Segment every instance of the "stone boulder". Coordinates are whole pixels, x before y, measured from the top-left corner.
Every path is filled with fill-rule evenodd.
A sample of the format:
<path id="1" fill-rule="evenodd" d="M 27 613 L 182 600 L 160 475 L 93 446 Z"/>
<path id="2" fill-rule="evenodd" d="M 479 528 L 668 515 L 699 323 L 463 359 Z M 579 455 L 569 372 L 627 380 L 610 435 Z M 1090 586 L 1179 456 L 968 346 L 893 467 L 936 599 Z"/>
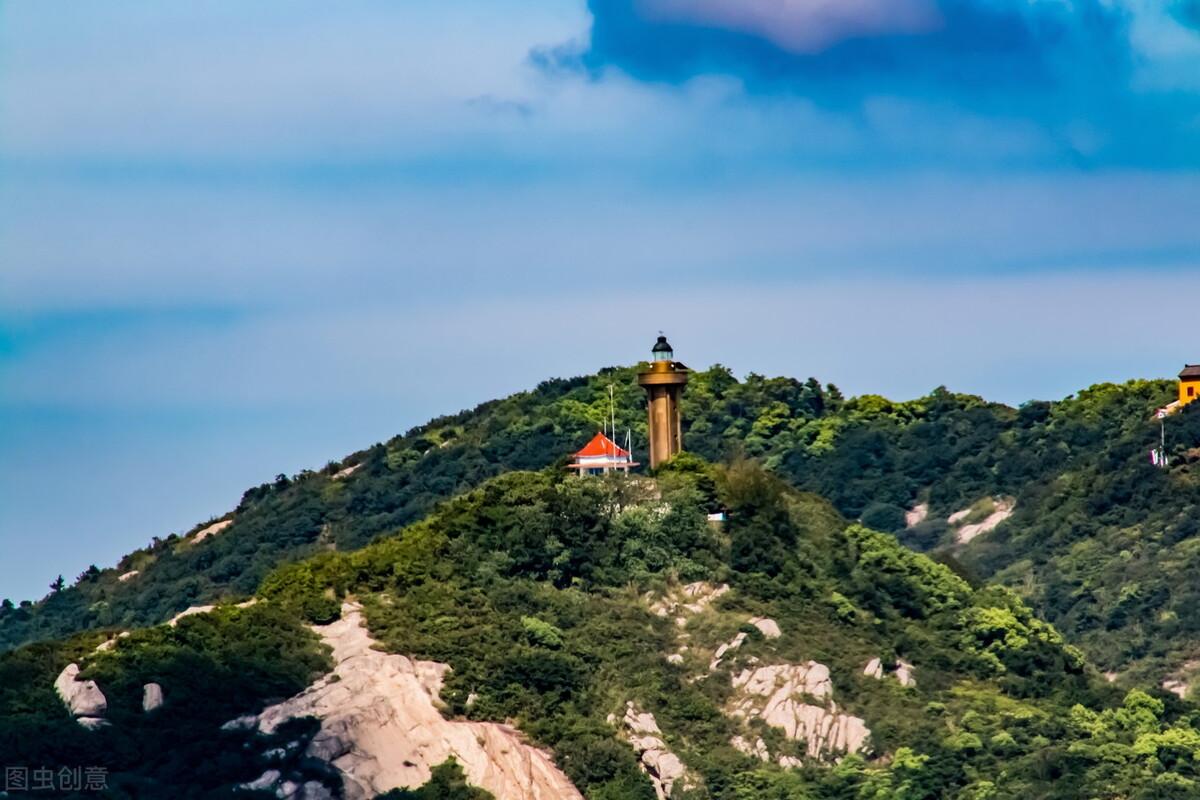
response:
<path id="1" fill-rule="evenodd" d="M 891 673 L 903 687 L 911 687 L 916 685 L 914 665 L 902 659 L 898 659 L 894 668 Z M 864 668 L 863 675 L 882 680 L 885 674 L 881 659 L 877 657 L 871 659 Z"/>
<path id="2" fill-rule="evenodd" d="M 914 665 L 902 659 L 898 659 L 894 673 L 895 677 L 903 687 L 911 687 L 916 685 Z"/>
<path id="3" fill-rule="evenodd" d="M 760 617 L 752 617 L 748 622 L 759 630 L 766 639 L 776 639 L 782 637 L 782 632 L 777 622 L 773 619 Z"/>
<path id="4" fill-rule="evenodd" d="M 103 724 L 103 716 L 107 709 L 107 700 L 95 682 L 91 680 L 78 680 L 80 670 L 77 664 L 71 662 L 60 674 L 54 684 L 57 693 L 74 718 L 84 727 L 93 728 Z"/>
<path id="5" fill-rule="evenodd" d="M 143 711 L 149 713 L 161 707 L 164 702 L 164 697 L 162 687 L 157 683 L 153 683 L 144 684 L 143 691 L 143 699 L 142 703 Z"/>

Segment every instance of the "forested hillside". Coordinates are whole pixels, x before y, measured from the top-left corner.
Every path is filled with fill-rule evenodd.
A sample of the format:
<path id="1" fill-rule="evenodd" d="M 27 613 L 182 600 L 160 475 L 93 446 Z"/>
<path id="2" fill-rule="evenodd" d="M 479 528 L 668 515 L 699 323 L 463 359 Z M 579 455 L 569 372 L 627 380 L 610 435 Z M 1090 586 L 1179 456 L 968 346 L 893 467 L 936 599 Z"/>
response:
<path id="1" fill-rule="evenodd" d="M 751 376 L 739 382 L 725 368 L 694 373 L 683 402 L 687 449 L 715 462 L 739 456 L 757 460 L 794 487 L 823 496 L 844 516 L 895 533 L 913 549 L 929 551 L 971 581 L 1005 582 L 1105 669 L 1152 683 L 1171 676 L 1185 685 L 1200 642 L 1200 603 L 1195 602 L 1198 494 L 1194 463 L 1200 455 L 1200 409 L 1189 408 L 1168 420 L 1169 471 L 1152 467 L 1146 455 L 1159 434 L 1153 411 L 1172 397 L 1172 382 L 1146 381 L 1097 386 L 1059 402 L 1031 402 L 1016 409 L 940 389 L 915 401 L 893 402 L 873 395 L 849 399 L 816 381 Z M 114 569 L 90 570 L 40 603 L 0 610 L 0 647 L 92 628 L 156 623 L 193 604 L 250 595 L 275 565 L 326 550 L 351 551 L 424 516 L 439 502 L 507 471 L 558 465 L 600 427 L 608 412 L 608 386 L 615 387 L 618 419 L 644 441 L 643 400 L 631 367 L 583 378 L 549 381 L 532 390 L 436 421 L 329 465 L 249 490 L 219 533 L 196 540 L 210 519 L 185 536 L 170 536 L 127 557 Z M 1001 501 L 1015 504 L 1011 516 L 995 530 L 962 543 L 947 517 Z M 922 504 L 928 516 L 909 528 L 904 514 Z"/>
<path id="2" fill-rule="evenodd" d="M 687 456 L 652 480 L 569 479 L 558 470 L 507 473 L 443 505 L 428 517 L 354 552 L 326 552 L 273 570 L 258 588 L 256 605 L 185 617 L 177 625 L 138 630 L 100 651 L 96 633 L 24 647 L 0 656 L 0 751 L 15 764 L 91 764 L 106 769 L 110 797 L 254 797 L 234 787 L 257 780 L 288 781 L 336 794 L 344 777 L 306 749 L 323 721 L 301 718 L 270 734 L 223 724 L 295 692 L 330 667 L 329 655 L 304 623 L 329 624 L 354 601 L 385 651 L 450 665 L 441 694 L 447 718 L 513 723 L 549 755 L 587 800 L 652 800 L 672 764 L 670 791 L 681 800 L 893 800 L 1059 798 L 1187 798 L 1200 791 L 1200 736 L 1189 707 L 1171 697 L 1116 690 L 1012 593 L 1000 588 L 973 589 L 948 568 L 899 545 L 894 538 L 845 520 L 825 499 L 795 490 L 750 461 L 717 468 Z M 90 732 L 73 721 L 53 694 L 54 676 L 71 660 L 109 696 L 105 724 Z M 460 769 L 447 764 L 425 789 L 387 797 L 485 797 L 464 785 Z M 760 706 L 786 676 L 801 676 L 781 715 Z M 162 686 L 165 704 L 147 713 L 138 706 L 148 681 Z M 705 512 L 726 508 L 728 523 L 710 525 Z M 639 735 L 634 725 L 653 724 L 654 735 Z"/>

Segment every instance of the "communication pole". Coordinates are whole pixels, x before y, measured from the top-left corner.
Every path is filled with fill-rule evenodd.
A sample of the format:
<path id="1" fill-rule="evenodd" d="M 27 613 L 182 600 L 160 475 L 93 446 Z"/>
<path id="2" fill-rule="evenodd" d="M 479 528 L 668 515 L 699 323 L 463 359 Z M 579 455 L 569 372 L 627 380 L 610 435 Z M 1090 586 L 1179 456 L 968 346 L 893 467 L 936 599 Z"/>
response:
<path id="1" fill-rule="evenodd" d="M 1165 448 L 1165 420 L 1168 415 L 1166 409 L 1161 409 L 1156 413 L 1160 422 L 1160 446 L 1157 452 L 1156 465 L 1162 468 L 1168 468 L 1168 459 Z"/>

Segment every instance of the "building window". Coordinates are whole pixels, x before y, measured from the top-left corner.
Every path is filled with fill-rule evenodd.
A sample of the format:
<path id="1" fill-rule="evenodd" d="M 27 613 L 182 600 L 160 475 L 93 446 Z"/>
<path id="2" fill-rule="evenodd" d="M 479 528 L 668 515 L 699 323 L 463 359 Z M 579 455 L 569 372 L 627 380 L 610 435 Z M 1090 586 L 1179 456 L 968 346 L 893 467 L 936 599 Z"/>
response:
<path id="1" fill-rule="evenodd" d="M 1195 393 L 1195 388 L 1194 386 L 1191 386 L 1187 387 L 1187 396 L 1190 397 L 1194 397 Z"/>

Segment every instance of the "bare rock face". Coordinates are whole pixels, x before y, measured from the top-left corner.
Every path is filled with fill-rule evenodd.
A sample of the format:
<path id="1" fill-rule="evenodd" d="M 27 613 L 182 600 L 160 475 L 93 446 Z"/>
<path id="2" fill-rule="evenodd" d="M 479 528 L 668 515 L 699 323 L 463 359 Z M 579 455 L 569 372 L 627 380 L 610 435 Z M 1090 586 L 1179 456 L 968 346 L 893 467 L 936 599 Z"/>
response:
<path id="1" fill-rule="evenodd" d="M 122 574 L 118 576 L 118 580 L 123 583 L 127 582 L 140 574 L 140 571 L 136 570 L 132 570 Z"/>
<path id="2" fill-rule="evenodd" d="M 166 624 L 175 627 L 180 619 L 193 615 L 210 613 L 216 609 L 217 605 L 204 605 L 190 607 L 172 617 Z M 246 608 L 254 605 L 258 602 L 257 598 L 252 598 L 235 605 L 238 608 Z"/>
<path id="3" fill-rule="evenodd" d="M 142 703 L 143 711 L 148 713 L 161 707 L 164 702 L 164 697 L 162 687 L 156 683 L 149 683 L 144 685 L 143 690 L 143 701 Z"/>
<path id="4" fill-rule="evenodd" d="M 198 531 L 192 538 L 192 544 L 203 542 L 206 539 L 219 534 L 233 524 L 233 519 L 216 522 Z"/>
<path id="5" fill-rule="evenodd" d="M 360 606 L 345 604 L 341 620 L 313 628 L 333 650 L 336 669 L 296 696 L 265 710 L 256 717 L 240 717 L 225 727 L 255 727 L 268 734 L 290 718 L 314 715 L 321 720 L 321 728 L 309 745 L 308 755 L 327 761 L 343 774 L 346 800 L 363 800 L 394 789 L 418 787 L 429 780 L 432 768 L 453 756 L 462 764 L 469 782 L 490 792 L 500 800 L 582 800 L 581 794 L 555 766 L 549 754 L 524 742 L 518 730 L 502 724 L 446 720 L 439 711 L 439 694 L 448 665 L 384 653 L 373 648 L 374 642 L 364 627 Z"/>
<path id="6" fill-rule="evenodd" d="M 870 660 L 864 668 L 863 673 L 864 675 L 878 679 L 882 679 L 883 675 L 883 669 L 881 659 L 877 657 Z"/>
<path id="7" fill-rule="evenodd" d="M 957 528 L 954 534 L 955 541 L 960 544 L 964 544 L 983 534 L 989 533 L 1010 517 L 1015 510 L 1016 502 L 1014 498 L 1001 498 L 994 501 L 993 511 L 985 518 L 977 523 L 963 524 L 970 515 L 973 509 L 969 507 L 951 514 L 948 518 L 948 522 Z"/>
<path id="8" fill-rule="evenodd" d="M 638 711 L 633 702 L 628 702 L 621 723 L 625 737 L 637 752 L 641 768 L 651 778 L 658 800 L 668 800 L 677 784 L 686 789 L 695 788 L 695 782 L 684 764 L 667 746 L 662 737 L 662 732 L 652 714 Z M 615 717 L 610 717 L 610 722 L 616 722 Z"/>
<path id="9" fill-rule="evenodd" d="M 832 699 L 832 688 L 828 667 L 810 660 L 805 665 L 785 664 L 746 669 L 733 678 L 734 695 L 730 707 L 731 716 L 743 719 L 760 719 L 773 727 L 781 729 L 788 738 L 805 743 L 807 755 L 815 759 L 826 759 L 863 750 L 870 733 L 862 719 L 840 712 Z M 743 739 L 743 752 L 758 753 L 761 749 Z"/>
<path id="10" fill-rule="evenodd" d="M 103 716 L 107 709 L 107 700 L 95 682 L 90 680 L 82 681 L 77 678 L 80 670 L 77 664 L 73 663 L 67 666 L 57 678 L 54 685 L 59 696 L 80 725 L 90 728 L 94 728 L 104 724 Z"/>
<path id="11" fill-rule="evenodd" d="M 362 466 L 362 463 L 357 464 L 346 467 L 340 470 L 332 476 L 332 480 L 342 480 L 349 477 L 359 470 Z"/>
<path id="12" fill-rule="evenodd" d="M 906 528 L 912 528 L 925 521 L 929 513 L 929 503 L 920 503 L 905 513 Z"/>

